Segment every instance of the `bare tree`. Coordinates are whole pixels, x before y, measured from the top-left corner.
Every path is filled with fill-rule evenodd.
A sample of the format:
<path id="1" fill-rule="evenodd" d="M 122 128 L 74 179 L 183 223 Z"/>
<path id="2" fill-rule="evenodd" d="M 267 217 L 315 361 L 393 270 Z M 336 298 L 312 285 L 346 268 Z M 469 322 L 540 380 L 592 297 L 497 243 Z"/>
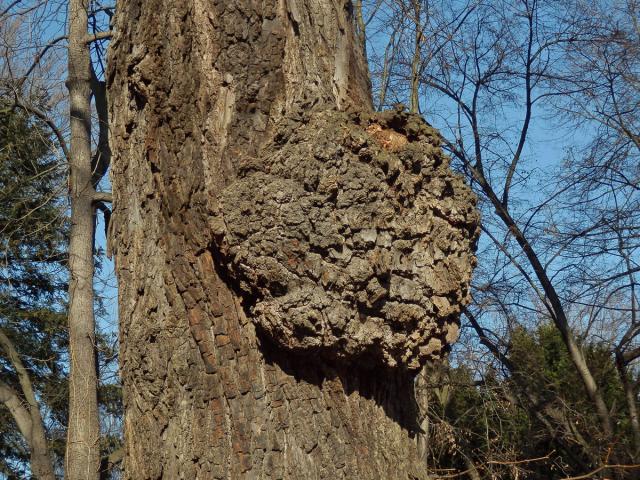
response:
<path id="1" fill-rule="evenodd" d="M 4 2 L 0 10 L 0 18 L 7 24 L 13 23 L 18 32 L 23 24 L 30 28 L 24 30 L 33 37 L 23 49 L 17 44 L 5 44 L 3 68 L 5 72 L 4 86 L 13 97 L 16 106 L 37 117 L 50 127 L 69 169 L 69 199 L 71 211 L 69 254 L 69 306 L 68 311 L 70 362 L 70 388 L 68 437 L 65 464 L 65 477 L 71 479 L 99 478 L 100 462 L 100 438 L 97 396 L 98 380 L 93 282 L 94 278 L 95 218 L 97 208 L 109 213 L 103 202 L 110 202 L 110 195 L 95 191 L 109 164 L 105 87 L 94 70 L 91 51 L 94 42 L 108 38 L 111 32 L 99 31 L 97 17 L 111 10 L 97 1 L 79 0 L 59 2 L 41 0 L 32 2 Z M 68 90 L 68 114 L 50 115 L 51 108 L 42 108 L 28 91 L 35 86 L 51 95 L 59 85 L 45 90 L 43 79 L 36 76 L 53 55 L 53 65 L 61 69 L 60 60 L 66 57 L 66 86 Z M 99 136 L 94 149 L 91 131 L 92 123 L 92 100 L 97 111 Z M 66 14 L 68 30 L 52 35 L 64 22 Z M 33 31 L 39 32 L 39 38 L 32 35 Z M 58 89 L 58 99 L 64 99 Z"/>
<path id="2" fill-rule="evenodd" d="M 637 124 L 638 100 L 637 63 L 638 55 L 637 4 L 632 1 L 608 2 L 496 1 L 465 4 L 458 2 L 429 2 L 430 18 L 441 21 L 422 20 L 424 43 L 420 67 L 415 69 L 414 46 L 395 41 L 419 30 L 401 23 L 373 22 L 377 29 L 388 31 L 389 45 L 396 45 L 392 62 L 385 62 L 379 86 L 382 98 L 411 99 L 415 94 L 415 72 L 420 70 L 421 110 L 442 129 L 446 147 L 481 195 L 484 237 L 479 250 L 480 265 L 474 283 L 474 304 L 468 311 L 469 325 L 509 376 L 518 368 L 509 362 L 509 338 L 515 328 L 550 319 L 561 337 L 599 423 L 599 433 L 587 441 L 570 420 L 573 413 L 545 402 L 527 386 L 525 376 L 520 383 L 520 399 L 548 430 L 550 435 L 580 446 L 591 463 L 606 462 L 608 454 L 635 463 L 637 453 L 626 449 L 625 433 L 617 420 L 623 406 L 607 403 L 583 347 L 587 344 L 603 344 L 617 361 L 620 378 L 626 388 L 626 411 L 632 423 L 637 451 L 637 372 L 632 365 L 637 351 L 637 289 L 634 276 L 638 270 L 637 232 L 638 190 Z M 577 127 L 582 136 L 572 139 L 567 155 L 542 146 L 557 143 L 558 131 L 568 136 Z M 415 1 L 398 1 L 398 11 L 413 11 Z M 554 124 L 555 132 L 544 128 Z"/>
<path id="3" fill-rule="evenodd" d="M 22 435 L 29 446 L 31 459 L 30 465 L 32 473 L 37 479 L 48 480 L 55 480 L 53 462 L 43 424 L 43 416 L 31 382 L 30 376 L 12 342 L 4 333 L 0 330 L 0 346 L 7 354 L 18 375 L 22 392 L 27 401 L 26 405 L 22 403 L 22 398 L 8 385 L 0 379 L 0 400 L 10 411 Z"/>
<path id="4" fill-rule="evenodd" d="M 553 87 L 559 92 L 567 92 L 566 96 L 558 97 L 554 104 L 576 128 L 591 129 L 594 133 L 592 139 L 568 157 L 560 186 L 567 192 L 559 198 L 558 206 L 571 209 L 575 214 L 574 218 L 564 220 L 557 234 L 562 250 L 561 255 L 580 266 L 570 279 L 576 287 L 572 300 L 589 309 L 588 333 L 600 335 L 615 355 L 619 375 L 625 390 L 635 444 L 633 458 L 640 454 L 640 426 L 637 409 L 638 385 L 633 381 L 634 363 L 640 355 L 637 274 L 640 270 L 638 231 L 640 224 L 640 114 L 640 32 L 638 28 L 639 3 L 630 0 L 613 3 L 579 3 L 580 14 L 600 19 L 598 27 L 586 41 L 579 42 L 564 50 L 567 74 L 554 80 Z M 613 335 L 607 335 L 597 323 L 616 325 Z"/>

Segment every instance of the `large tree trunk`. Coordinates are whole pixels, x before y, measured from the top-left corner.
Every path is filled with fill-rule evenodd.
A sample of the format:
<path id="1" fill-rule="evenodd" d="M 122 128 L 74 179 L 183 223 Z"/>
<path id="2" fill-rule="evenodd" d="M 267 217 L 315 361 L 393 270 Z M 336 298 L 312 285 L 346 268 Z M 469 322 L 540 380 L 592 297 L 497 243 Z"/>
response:
<path id="1" fill-rule="evenodd" d="M 460 246 L 458 284 L 433 299 L 440 323 L 413 318 L 422 329 L 410 339 L 403 326 L 393 331 L 382 317 L 369 322 L 360 311 L 362 329 L 352 320 L 341 330 L 333 324 L 340 314 L 319 322 L 315 304 L 295 304 L 298 294 L 311 291 L 314 280 L 301 274 L 295 288 L 291 287 L 291 273 L 284 268 L 312 258 L 300 241 L 272 232 L 288 226 L 288 212 L 319 212 L 297 198 L 293 178 L 299 165 L 323 176 L 320 161 L 350 158 L 342 136 L 350 121 L 356 123 L 349 142 L 361 141 L 360 155 L 374 150 L 372 159 L 390 158 L 408 142 L 407 137 L 389 129 L 395 114 L 374 121 L 366 120 L 372 106 L 366 64 L 353 31 L 350 2 L 342 0 L 186 0 L 124 0 L 119 2 L 115 35 L 111 45 L 108 77 L 112 126 L 114 214 L 112 221 L 119 288 L 121 335 L 121 371 L 124 387 L 125 477 L 133 479 L 320 478 L 381 479 L 428 478 L 417 450 L 418 425 L 412 373 L 456 336 L 459 305 L 465 300 L 477 220 L 470 195 L 457 177 L 448 176 L 442 184 L 463 197 L 459 210 L 443 207 L 441 215 L 462 216 L 445 224 L 464 225 L 460 239 L 450 234 L 446 241 Z M 323 273 L 313 294 L 332 308 L 351 304 L 357 292 L 344 278 L 353 272 L 350 264 L 330 278 L 345 285 L 343 290 L 331 289 Z M 389 163 L 375 171 L 380 174 L 429 182 L 428 177 Z M 342 179 L 337 177 L 335 190 L 322 177 L 313 188 L 340 204 Z M 375 167 L 361 168 L 374 193 L 390 184 L 366 177 Z M 276 246 L 275 253 L 256 254 L 259 239 Z M 446 162 L 433 147 L 434 169 L 445 172 Z M 416 127 L 416 138 L 435 138 L 425 125 Z M 289 247 L 292 253 L 270 270 L 269 263 Z M 300 308 L 287 317 L 283 298 Z M 345 255 L 349 249 L 326 249 L 326 255 Z M 318 320 L 309 330 L 300 331 L 301 323 Z M 258 228 L 252 237 L 238 232 L 244 228 Z M 374 312 L 377 300 L 367 299 L 368 313 Z M 359 117 L 338 112 L 349 109 L 363 112 Z M 366 130 L 374 139 L 357 140 Z M 372 209 L 387 205 L 362 201 Z M 399 277 L 389 274 L 390 290 Z M 268 276 L 284 275 L 282 284 Z M 383 294 L 388 290 L 371 280 Z M 367 294 L 378 298 L 374 287 Z M 388 307 L 400 317 L 406 314 Z"/>

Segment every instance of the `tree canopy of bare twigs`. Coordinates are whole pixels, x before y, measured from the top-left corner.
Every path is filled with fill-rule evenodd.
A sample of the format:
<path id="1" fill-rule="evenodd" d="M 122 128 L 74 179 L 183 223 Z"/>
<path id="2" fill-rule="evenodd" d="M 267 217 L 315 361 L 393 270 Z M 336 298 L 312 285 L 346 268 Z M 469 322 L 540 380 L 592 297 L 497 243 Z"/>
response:
<path id="1" fill-rule="evenodd" d="M 100 366 L 110 363 L 115 357 L 106 337 L 96 330 L 95 310 L 100 304 L 94 292 L 96 217 L 100 210 L 107 221 L 110 213 L 108 192 L 98 191 L 100 182 L 108 169 L 109 157 L 103 58 L 113 6 L 97 0 L 49 0 L 15 1 L 0 1 L 0 96 L 3 110 L 25 118 L 26 125 L 35 125 L 42 138 L 43 149 L 31 157 L 31 178 L 28 168 L 12 173 L 3 167 L 2 174 L 9 175 L 8 180 L 47 189 L 47 198 L 30 194 L 27 188 L 21 194 L 32 197 L 24 205 L 40 201 L 23 215 L 13 214 L 1 232 L 4 252 L 10 252 L 17 232 L 33 232 L 16 240 L 22 245 L 17 251 L 32 255 L 24 260 L 32 270 L 41 275 L 50 273 L 34 253 L 43 252 L 56 258 L 60 272 L 52 277 L 59 285 L 39 285 L 52 291 L 47 294 L 62 301 L 60 306 L 48 305 L 57 320 L 39 321 L 26 308 L 15 305 L 12 317 L 3 308 L 0 336 L 7 374 L 20 381 L 7 384 L 0 401 L 10 412 L 11 422 L 19 427 L 12 443 L 31 455 L 30 466 L 14 462 L 6 467 L 18 467 L 40 479 L 54 479 L 62 473 L 67 479 L 96 478 L 107 475 L 108 454 L 118 437 L 105 430 L 101 436 L 101 423 L 119 402 L 119 394 L 113 384 L 100 385 Z M 49 368 L 50 381 L 58 382 L 57 398 L 68 394 L 68 403 L 53 405 L 39 381 L 44 367 Z M 24 335 L 25 328 L 51 351 L 51 358 L 44 360 L 29 356 L 31 337 Z M 49 232 L 64 236 L 64 242 L 34 250 L 34 242 Z M 49 212 L 55 205 L 62 220 L 41 221 L 42 212 Z M 25 292 L 13 297 L 33 305 L 35 292 Z M 18 268 L 14 263 L 6 267 L 13 278 Z M 2 141 L 14 142 L 17 138 L 13 133 Z M 17 327 L 16 318 L 25 318 L 25 324 Z M 43 367 L 34 368 L 34 361 L 44 361 Z M 57 431 L 47 428 L 54 419 Z M 45 159 L 52 167 L 40 169 Z M 19 207 L 23 200 L 11 198 Z M 39 293 L 35 300 L 44 301 Z M 21 156 L 9 159 L 15 163 Z"/>
<path id="2" fill-rule="evenodd" d="M 365 4 L 363 17 L 374 16 L 367 32 L 379 109 L 400 101 L 421 112 L 442 132 L 444 145 L 480 195 L 483 212 L 483 231 L 473 292 L 474 302 L 467 312 L 467 333 L 452 360 L 461 368 L 472 368 L 466 382 L 481 381 L 480 392 L 501 392 L 486 406 L 513 420 L 505 405 L 519 405 L 536 427 L 529 426 L 527 432 L 539 432 L 556 451 L 548 460 L 558 469 L 554 475 L 580 473 L 611 463 L 635 465 L 640 451 L 637 358 L 640 354 L 638 313 L 640 153 L 639 147 L 640 55 L 639 4 L 633 0 L 600 1 L 486 0 L 453 1 L 391 0 Z M 482 452 L 460 447 L 458 465 L 465 470 L 477 463 L 492 471 L 486 455 L 501 450 L 488 439 Z M 501 451 L 504 460 L 522 460 L 523 455 L 543 456 L 549 452 Z M 599 473 L 625 477 L 632 469 L 604 467 Z M 491 371 L 501 380 L 492 387 L 486 381 Z M 551 388 L 560 375 L 566 388 Z M 497 436 L 503 431 L 492 422 Z"/>

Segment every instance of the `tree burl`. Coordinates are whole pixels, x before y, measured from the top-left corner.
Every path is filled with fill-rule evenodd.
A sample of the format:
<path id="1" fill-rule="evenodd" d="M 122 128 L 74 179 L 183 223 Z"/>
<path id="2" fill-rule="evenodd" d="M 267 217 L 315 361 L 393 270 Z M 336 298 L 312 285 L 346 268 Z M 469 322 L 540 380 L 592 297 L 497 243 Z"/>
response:
<path id="1" fill-rule="evenodd" d="M 273 141 L 266 145 L 257 158 L 244 160 L 237 180 L 228 185 L 222 193 L 221 211 L 214 238 L 230 276 L 240 291 L 256 327 L 281 347 L 300 353 L 311 353 L 368 367 L 383 366 L 418 370 L 427 360 L 439 358 L 458 337 L 460 312 L 468 300 L 469 283 L 475 262 L 474 249 L 480 228 L 475 196 L 460 176 L 450 170 L 449 161 L 440 148 L 440 135 L 418 116 L 397 110 L 380 113 L 344 113 L 332 110 L 310 116 L 301 114 L 278 127 Z"/>

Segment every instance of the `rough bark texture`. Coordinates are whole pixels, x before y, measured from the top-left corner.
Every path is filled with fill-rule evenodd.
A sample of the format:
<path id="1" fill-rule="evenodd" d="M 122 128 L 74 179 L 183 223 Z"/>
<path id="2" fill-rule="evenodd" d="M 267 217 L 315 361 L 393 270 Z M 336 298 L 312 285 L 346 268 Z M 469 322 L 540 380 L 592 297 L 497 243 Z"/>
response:
<path id="1" fill-rule="evenodd" d="M 428 359 L 438 359 L 458 335 L 458 319 L 466 298 L 474 259 L 471 247 L 477 222 L 473 197 L 461 178 L 450 173 L 448 159 L 441 153 L 438 133 L 416 116 L 394 111 L 377 114 L 344 114 L 331 110 L 290 121 L 276 132 L 275 140 L 264 148 L 259 161 L 240 165 L 239 178 L 222 190 L 220 228 L 214 232 L 215 246 L 231 279 L 245 296 L 244 304 L 257 327 L 275 343 L 297 353 L 317 353 L 326 359 L 355 363 L 365 368 L 396 367 L 418 370 Z"/>
<path id="2" fill-rule="evenodd" d="M 366 66 L 353 32 L 349 2 L 324 0 L 214 1 L 131 0 L 119 2 L 116 34 L 111 45 L 109 78 L 112 127 L 114 211 L 112 222 L 120 291 L 121 365 L 125 399 L 125 477 L 134 479 L 321 478 L 428 478 L 416 447 L 419 432 L 411 371 L 442 348 L 442 340 L 455 338 L 457 309 L 466 296 L 477 219 L 468 190 L 447 169 L 434 132 L 415 118 L 399 113 L 372 116 Z M 422 261 L 428 274 L 419 274 Z"/>

